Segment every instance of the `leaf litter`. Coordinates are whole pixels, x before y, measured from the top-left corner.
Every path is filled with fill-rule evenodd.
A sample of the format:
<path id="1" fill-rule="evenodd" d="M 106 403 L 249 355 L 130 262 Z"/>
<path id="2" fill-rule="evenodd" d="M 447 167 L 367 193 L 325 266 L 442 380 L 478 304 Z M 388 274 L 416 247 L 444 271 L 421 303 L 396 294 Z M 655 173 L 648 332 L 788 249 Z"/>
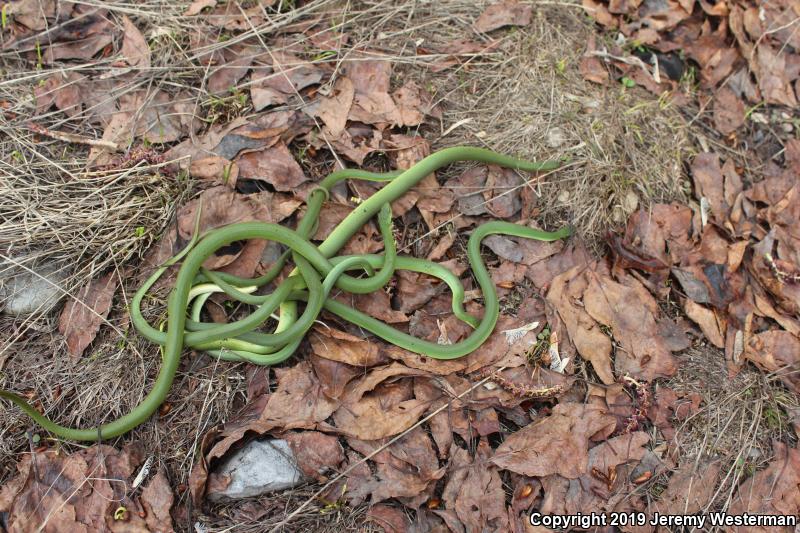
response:
<path id="1" fill-rule="evenodd" d="M 528 509 L 568 513 L 626 509 L 666 512 L 689 508 L 696 512 L 714 504 L 713 482 L 692 491 L 697 474 L 682 457 L 666 456 L 667 444 L 680 437 L 680 425 L 704 410 L 700 396 L 679 394 L 660 384 L 681 370 L 683 349 L 709 342 L 732 376 L 752 362 L 789 391 L 798 393 L 800 238 L 796 231 L 800 194 L 796 180 L 800 147 L 793 139 L 757 180 L 726 151 L 702 151 L 688 163 L 695 198 L 690 205 L 659 203 L 631 208 L 624 230 L 610 236 L 610 256 L 598 260 L 578 242 L 548 244 L 500 237 L 486 240 L 492 273 L 504 291 L 505 306 L 494 334 L 482 349 L 462 360 L 440 362 L 393 347 L 328 318 L 309 335 L 307 355 L 273 372 L 249 373 L 247 404 L 222 424 L 198 433 L 198 460 L 185 480 L 194 505 L 207 506 L 204 496 L 224 484 L 213 469 L 232 450 L 255 436 L 287 438 L 304 473 L 328 489 L 324 501 L 373 504 L 365 518 L 386 530 L 406 531 L 422 523 L 463 531 L 519 529 Z M 186 173 L 200 183 L 196 198 L 179 209 L 163 237 L 148 253 L 146 264 L 155 267 L 189 240 L 196 210 L 202 203 L 201 231 L 238 221 L 293 222 L 307 190 L 332 166 L 319 155 L 333 149 L 339 163 L 406 168 L 431 151 L 420 132 L 442 118 L 442 111 L 422 83 L 396 79 L 394 62 L 366 48 L 335 63 L 313 59 L 298 42 L 344 43 L 344 34 L 325 42 L 315 20 L 274 40 L 287 49 L 264 52 L 247 32 L 265 22 L 261 10 L 194 1 L 185 15 L 244 38 L 229 46 L 202 48 L 197 61 L 205 67 L 203 97 L 167 85 L 110 92 L 109 78 L 124 87 L 160 61 L 151 49 L 153 36 L 132 16 L 70 3 L 58 14 L 53 3 L 18 2 L 8 12 L 14 20 L 4 47 L 47 66 L 115 58 L 111 74 L 51 73 L 35 91 L 36 113 L 59 113 L 95 124 L 95 134 L 124 148 L 153 145 L 165 154 L 165 180 Z M 624 48 L 593 44 L 579 64 L 582 75 L 598 84 L 628 77 L 652 91 L 672 90 L 680 102 L 681 85 L 669 75 L 669 54 L 681 49 L 699 66 L 700 86 L 714 96 L 709 122 L 726 139 L 746 126 L 748 105 L 796 106 L 795 46 L 788 6 L 701 5 L 586 2 L 597 22 L 647 46 L 661 63 L 652 69 L 631 59 Z M 0 504 L 13 531 L 41 525 L 52 530 L 170 530 L 173 526 L 173 488 L 161 468 L 138 495 L 128 484 L 142 458 L 131 450 L 98 445 L 68 454 L 47 448 L 24 455 L 0 492 Z M 457 217 L 460 231 L 491 217 L 532 222 L 537 213 L 523 176 L 506 169 L 478 166 L 449 177 L 431 176 L 393 207 L 402 231 L 438 231 L 441 220 Z M 421 336 L 452 342 L 466 334 L 450 316 L 442 286 L 421 275 L 402 273 L 380 298 L 350 300 L 351 305 Z M 777 440 L 765 469 L 739 474 L 728 502 L 732 511 L 796 514 L 797 449 Z M 80 355 L 92 344 L 104 320 L 126 316 L 111 305 L 118 288 L 114 271 L 90 281 L 61 312 L 60 329 L 71 354 Z M 470 24 L 489 41 L 464 40 L 439 46 L 445 57 L 433 70 L 469 65 L 462 55 L 491 52 L 502 27 L 530 25 L 535 10 L 530 5 L 505 0 L 488 6 Z M 211 259 L 208 266 L 244 276 L 260 274 L 269 265 L 267 244 L 249 241 Z M 329 228 L 352 206 L 351 198 L 374 193 L 374 186 L 352 183 L 331 195 Z M 441 239 L 433 255 L 463 274 L 458 235 Z M 41 51 L 31 51 L 25 39 L 71 17 L 81 22 L 55 27 Z M 95 147 L 90 158 L 96 169 L 120 162 L 117 151 Z M 660 496 L 649 502 L 635 488 L 651 478 L 667 485 Z M 372 228 L 350 242 L 351 249 L 371 250 L 380 243 Z M 671 474 L 646 467 L 648 453 L 677 469 Z M 105 92 L 112 111 L 100 114 L 90 91 Z M 701 464 L 702 479 L 718 479 L 721 467 L 712 461 Z M 568 365 L 552 371 L 544 354 L 554 350 Z M 195 118 L 198 104 L 216 118 L 208 125 Z"/>

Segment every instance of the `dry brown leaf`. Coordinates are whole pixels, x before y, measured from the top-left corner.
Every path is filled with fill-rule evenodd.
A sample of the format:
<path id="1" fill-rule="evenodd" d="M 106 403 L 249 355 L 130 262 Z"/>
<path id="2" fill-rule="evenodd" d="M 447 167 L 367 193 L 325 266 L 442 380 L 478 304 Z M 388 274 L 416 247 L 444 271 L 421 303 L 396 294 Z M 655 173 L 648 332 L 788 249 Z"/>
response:
<path id="1" fill-rule="evenodd" d="M 315 326 L 308 337 L 310 342 L 313 353 L 320 357 L 358 367 L 370 367 L 387 362 L 387 358 L 380 352 L 377 344 L 369 341 L 337 330 Z"/>
<path id="2" fill-rule="evenodd" d="M 252 64 L 254 51 L 246 47 L 234 46 L 214 54 L 219 64 L 209 69 L 206 81 L 206 86 L 209 93 L 213 95 L 228 95 L 233 94 L 236 90 L 238 82 L 247 75 Z"/>
<path id="3" fill-rule="evenodd" d="M 85 95 L 85 77 L 73 72 L 62 74 L 54 74 L 46 79 L 45 84 L 34 87 L 34 93 L 36 100 L 36 113 L 45 113 L 54 103 L 56 108 L 64 112 L 67 116 L 72 117 L 79 115 L 82 111 Z"/>
<path id="4" fill-rule="evenodd" d="M 700 326 L 703 333 L 710 342 L 719 348 L 725 348 L 725 343 L 724 333 L 726 329 L 726 325 L 724 317 L 719 317 L 714 310 L 696 303 L 692 299 L 687 299 L 684 304 L 684 309 L 688 317 Z"/>
<path id="5" fill-rule="evenodd" d="M 70 27 L 59 35 L 60 40 L 49 45 L 41 47 L 41 63 L 51 65 L 58 61 L 68 59 L 77 59 L 88 61 L 112 42 L 116 28 L 112 23 L 105 10 L 98 9 L 93 6 L 81 6 L 75 11 L 84 10 L 80 23 Z M 37 50 L 35 57 L 40 54 Z"/>
<path id="6" fill-rule="evenodd" d="M 713 118 L 714 124 L 718 131 L 724 135 L 732 133 L 744 124 L 746 116 L 746 110 L 744 102 L 730 89 L 723 87 L 716 92 L 714 103 Z"/>
<path id="7" fill-rule="evenodd" d="M 250 93 L 254 108 L 258 111 L 268 106 L 286 103 L 301 90 L 311 85 L 320 83 L 324 73 L 320 68 L 292 54 L 275 50 L 270 52 L 267 59 L 268 67 L 255 70 L 251 77 Z"/>
<path id="8" fill-rule="evenodd" d="M 677 514 L 686 515 L 698 513 L 708 505 L 714 495 L 719 477 L 720 469 L 719 463 L 713 462 L 702 462 L 696 465 L 693 461 L 688 464 L 682 466 L 671 475 L 667 487 L 657 501 L 651 503 L 648 509 L 648 513 L 658 512 L 663 515 Z"/>
<path id="9" fill-rule="evenodd" d="M 532 14 L 532 6 L 528 4 L 524 4 L 520 3 L 515 0 L 503 0 L 503 1 L 493 4 L 486 8 L 473 25 L 473 30 L 484 33 L 506 26 L 526 26 L 531 22 Z"/>
<path id="10" fill-rule="evenodd" d="M 319 356 L 312 352 L 308 357 L 318 378 L 323 391 L 329 398 L 335 399 L 339 399 L 344 392 L 346 386 L 351 380 L 360 375 L 364 375 L 364 369 Z"/>
<path id="11" fill-rule="evenodd" d="M 13 17 L 13 21 L 22 24 L 32 30 L 39 31 L 47 29 L 48 25 L 47 19 L 56 16 L 56 0 L 20 0 L 20 1 L 6 4 L 5 7 L 7 17 Z"/>
<path id="12" fill-rule="evenodd" d="M 629 497 L 627 493 L 630 489 L 623 465 L 627 465 L 630 470 L 641 460 L 645 453 L 649 437 L 647 433 L 639 431 L 629 433 L 612 438 L 590 449 L 587 469 L 587 473 L 577 479 L 570 479 L 565 502 L 565 507 L 570 514 L 621 510 L 613 504 L 620 496 Z"/>
<path id="13" fill-rule="evenodd" d="M 212 8 L 216 6 L 217 2 L 216 0 L 194 0 L 183 14 L 185 16 L 194 16 L 200 14 L 204 9 L 208 8 Z"/>
<path id="14" fill-rule="evenodd" d="M 109 313 L 115 291 L 117 287 L 117 278 L 116 273 L 112 271 L 102 277 L 92 280 L 81 288 L 78 292 L 65 306 L 60 316 L 59 323 L 59 332 L 64 335 L 70 355 L 78 357 L 94 339 Z"/>
<path id="15" fill-rule="evenodd" d="M 757 78 L 759 87 L 766 103 L 781 105 L 793 108 L 798 104 L 786 56 L 778 49 L 774 49 L 767 44 L 762 43 L 757 46 L 755 61 Z"/>
<path id="16" fill-rule="evenodd" d="M 345 458 L 343 449 L 337 437 L 329 435 L 316 431 L 303 431 L 284 434 L 279 436 L 288 442 L 294 454 L 297 466 L 305 476 L 323 482 L 327 480 L 326 474 L 338 468 Z"/>
<path id="17" fill-rule="evenodd" d="M 596 41 L 596 36 L 593 34 L 588 38 L 586 51 L 581 58 L 579 65 L 579 71 L 584 79 L 601 85 L 606 85 L 609 80 L 609 74 L 599 57 L 590 53 L 597 50 Z"/>
<path id="18" fill-rule="evenodd" d="M 150 68 L 151 60 L 151 53 L 147 41 L 133 22 L 125 15 L 123 15 L 123 41 L 121 53 L 130 67 L 134 67 L 144 70 Z"/>
<path id="19" fill-rule="evenodd" d="M 366 515 L 366 522 L 372 522 L 383 529 L 384 533 L 406 533 L 409 529 L 411 522 L 405 512 L 398 508 L 384 504 L 372 505 Z"/>
<path id="20" fill-rule="evenodd" d="M 415 427 L 392 444 L 376 453 L 371 458 L 376 464 L 377 476 L 371 489 L 372 504 L 391 498 L 399 498 L 410 507 L 418 507 L 419 503 L 428 499 L 437 482 L 445 473 L 445 469 L 440 467 L 430 437 L 421 427 Z M 353 449 L 366 456 L 375 453 L 384 441 L 365 441 L 348 437 L 348 442 Z M 357 489 L 362 492 L 366 487 L 362 486 Z"/>
<path id="21" fill-rule="evenodd" d="M 615 381 L 611 368 L 611 340 L 601 330 L 599 325 L 582 306 L 578 306 L 575 302 L 581 298 L 588 286 L 587 275 L 583 266 L 576 266 L 553 279 L 546 297 L 547 302 L 555 308 L 567 329 L 570 339 L 581 356 L 590 362 L 603 383 L 609 384 Z"/>
<path id="22" fill-rule="evenodd" d="M 159 469 L 155 476 L 145 487 L 142 491 L 141 502 L 144 509 L 145 519 L 146 524 L 149 531 L 158 532 L 166 532 L 172 530 L 172 519 L 170 513 L 171 508 L 174 502 L 174 496 L 166 476 L 163 470 Z"/>
<path id="23" fill-rule="evenodd" d="M 319 117 L 325 124 L 332 138 L 338 139 L 344 131 L 352 107 L 355 94 L 355 90 L 353 82 L 347 77 L 341 76 L 336 81 L 331 91 L 331 96 L 323 97 L 307 108 L 307 112 L 313 116 Z"/>
<path id="24" fill-rule="evenodd" d="M 621 279 L 624 283 L 619 283 L 602 273 L 594 271 L 588 274 L 589 279 L 583 302 L 587 313 L 598 322 L 608 326 L 612 329 L 614 337 L 623 349 L 617 351 L 615 359 L 615 370 L 620 375 L 627 375 L 648 381 L 661 377 L 668 377 L 674 374 L 677 369 L 677 364 L 670 351 L 670 346 L 660 334 L 658 305 L 645 287 L 633 277 L 627 276 Z"/>
<path id="25" fill-rule="evenodd" d="M 753 335 L 747 339 L 743 356 L 754 363 L 767 372 L 773 373 L 782 380 L 785 385 L 796 393 L 800 393 L 800 339 L 787 331 L 779 330 L 772 330 Z"/>
<path id="26" fill-rule="evenodd" d="M 239 156 L 236 160 L 239 167 L 240 177 L 244 179 L 254 179 L 264 181 L 274 186 L 277 191 L 291 192 L 296 191 L 298 187 L 308 179 L 300 166 L 285 144 L 279 141 L 275 145 L 260 151 L 251 151 Z"/>
<path id="27" fill-rule="evenodd" d="M 211 156 L 192 161 L 189 167 L 189 171 L 190 175 L 198 179 L 216 182 L 234 189 L 239 175 L 239 169 L 237 164 L 219 156 Z"/>
<path id="28" fill-rule="evenodd" d="M 361 379 L 350 381 L 342 398 L 342 405 L 336 411 L 333 416 L 337 428 L 346 435 L 364 440 L 376 440 L 400 433 L 412 426 L 429 406 L 429 401 L 414 398 L 410 380 L 396 380 L 401 377 L 428 375 L 424 371 L 408 368 L 398 363 L 392 364 L 375 369 Z"/>
<path id="29" fill-rule="evenodd" d="M 694 244 L 691 240 L 693 212 L 687 205 L 674 204 L 655 204 L 650 206 L 649 210 L 639 210 L 629 217 L 624 239 L 627 247 L 643 256 L 656 259 L 664 266 L 680 263 L 682 259 L 694 248 Z"/>
<path id="30" fill-rule="evenodd" d="M 800 484 L 800 450 L 788 447 L 785 443 L 773 442 L 774 458 L 766 469 L 757 473 L 740 485 L 733 497 L 729 512 L 733 515 L 739 515 L 745 513 L 752 515 L 773 515 L 796 516 L 800 513 L 800 492 L 798 488 Z M 775 531 L 775 528 L 760 527 L 730 528 L 737 533 Z"/>
<path id="31" fill-rule="evenodd" d="M 322 388 L 310 364 L 306 361 L 302 361 L 293 367 L 286 369 L 275 369 L 278 380 L 278 389 L 271 394 L 268 402 L 258 421 L 253 425 L 252 429 L 260 433 L 274 429 L 311 429 L 331 415 L 339 405 L 339 402 L 328 398 L 322 393 Z"/>
<path id="32" fill-rule="evenodd" d="M 456 488 L 455 501 L 453 507 L 458 518 L 469 531 L 496 532 L 505 532 L 509 530 L 508 516 L 505 505 L 505 493 L 502 481 L 496 467 L 490 464 L 492 452 L 491 448 L 485 439 L 481 439 L 478 445 L 474 460 L 466 469 L 466 475 Z"/>
<path id="33" fill-rule="evenodd" d="M 596 434 L 610 434 L 616 426 L 616 419 L 600 407 L 571 403 L 559 403 L 554 408 L 552 414 L 528 425 L 507 437 L 490 460 L 501 468 L 525 475 L 538 477 L 556 474 L 569 479 L 574 479 L 582 476 L 588 472 L 589 456 L 589 441 Z"/>
<path id="34" fill-rule="evenodd" d="M 725 180 L 719 160 L 719 156 L 715 153 L 706 152 L 696 156 L 692 162 L 691 169 L 698 198 L 705 197 L 708 201 L 711 213 L 714 219 L 720 223 L 724 222 L 732 206 L 728 202 L 725 192 Z"/>

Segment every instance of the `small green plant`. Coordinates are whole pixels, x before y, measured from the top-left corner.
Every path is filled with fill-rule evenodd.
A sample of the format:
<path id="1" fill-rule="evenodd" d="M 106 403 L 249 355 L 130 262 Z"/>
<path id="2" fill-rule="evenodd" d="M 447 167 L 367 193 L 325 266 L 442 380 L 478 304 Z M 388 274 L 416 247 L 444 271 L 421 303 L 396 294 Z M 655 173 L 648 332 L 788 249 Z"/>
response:
<path id="1" fill-rule="evenodd" d="M 39 41 L 36 41 L 36 45 L 35 45 L 37 57 L 37 67 L 36 65 L 37 70 L 41 70 L 43 67 L 43 58 L 41 48 Z"/>
<path id="2" fill-rule="evenodd" d="M 556 70 L 557 70 L 559 74 L 564 74 L 566 70 L 567 64 L 567 58 L 563 58 L 559 60 L 558 60 L 556 64 Z"/>
<path id="3" fill-rule="evenodd" d="M 146 228 L 143 226 L 137 226 L 134 231 L 134 235 L 138 238 L 139 238 L 143 237 L 146 233 Z"/>
<path id="4" fill-rule="evenodd" d="M 748 108 L 745 113 L 745 119 L 749 119 L 754 112 L 760 108 L 765 106 L 765 103 L 762 99 L 762 101 Z"/>
<path id="5" fill-rule="evenodd" d="M 332 50 L 327 50 L 319 53 L 315 55 L 311 60 L 317 62 L 321 61 L 325 61 L 334 57 L 338 54 Z"/>
<path id="6" fill-rule="evenodd" d="M 8 8 L 10 4 L 9 3 L 5 3 L 0 11 L 0 21 L 2 24 L 2 29 L 6 28 L 8 24 L 8 19 L 7 8 Z"/>
<path id="7" fill-rule="evenodd" d="M 622 77 L 620 81 L 622 85 L 626 88 L 632 88 L 636 86 L 636 82 L 632 79 L 626 76 Z"/>
<path id="8" fill-rule="evenodd" d="M 320 511 L 321 514 L 328 514 L 339 510 L 343 508 L 346 502 L 344 496 L 346 492 L 347 488 L 347 484 L 343 483 L 340 495 L 335 501 L 330 501 L 323 499 L 322 500 L 325 505 Z"/>
<path id="9" fill-rule="evenodd" d="M 764 410 L 763 414 L 766 425 L 769 429 L 774 430 L 780 429 L 783 425 L 782 420 L 783 417 L 781 412 L 778 408 L 771 406 L 767 406 Z"/>

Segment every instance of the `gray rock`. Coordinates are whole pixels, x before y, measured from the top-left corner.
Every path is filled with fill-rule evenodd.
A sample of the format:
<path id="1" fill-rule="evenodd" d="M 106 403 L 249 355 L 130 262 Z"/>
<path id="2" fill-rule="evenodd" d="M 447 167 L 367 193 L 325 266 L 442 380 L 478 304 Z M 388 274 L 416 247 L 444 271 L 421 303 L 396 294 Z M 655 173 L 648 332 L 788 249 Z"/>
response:
<path id="1" fill-rule="evenodd" d="M 0 305 L 5 313 L 18 316 L 28 315 L 34 313 L 45 313 L 49 311 L 60 301 L 64 294 L 65 282 L 70 274 L 64 269 L 52 264 L 35 264 L 18 258 L 18 262 L 37 272 L 35 273 L 9 262 L 0 263 Z"/>
<path id="2" fill-rule="evenodd" d="M 213 501 L 223 501 L 259 495 L 268 492 L 287 489 L 296 486 L 305 478 L 296 465 L 295 457 L 289 445 L 285 440 L 276 439 L 274 440 L 258 440 L 252 441 L 234 453 L 214 471 L 215 475 L 229 478 L 230 482 L 224 490 L 209 493 L 207 498 Z"/>

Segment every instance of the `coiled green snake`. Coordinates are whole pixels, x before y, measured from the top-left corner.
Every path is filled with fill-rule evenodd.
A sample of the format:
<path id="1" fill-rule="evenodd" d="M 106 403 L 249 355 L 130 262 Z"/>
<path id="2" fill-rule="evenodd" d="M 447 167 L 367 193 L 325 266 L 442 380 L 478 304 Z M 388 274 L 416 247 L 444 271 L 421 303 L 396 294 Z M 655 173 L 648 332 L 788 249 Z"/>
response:
<path id="1" fill-rule="evenodd" d="M 474 147 L 454 147 L 442 150 L 423 159 L 408 170 L 381 174 L 355 170 L 341 170 L 328 175 L 308 196 L 306 211 L 294 231 L 276 224 L 257 222 L 236 223 L 212 230 L 200 237 L 197 224 L 191 241 L 182 251 L 154 272 L 137 292 L 131 302 L 130 315 L 137 331 L 151 341 L 163 346 L 163 362 L 153 387 L 143 400 L 126 415 L 91 429 L 78 429 L 58 425 L 41 414 L 17 394 L 0 390 L 0 396 L 14 403 L 46 430 L 64 439 L 94 441 L 118 436 L 145 422 L 163 403 L 173 382 L 183 348 L 202 350 L 222 359 L 246 361 L 262 365 L 276 364 L 291 356 L 323 309 L 344 319 L 401 348 L 436 359 L 454 359 L 473 352 L 490 336 L 498 319 L 499 303 L 493 283 L 480 255 L 480 243 L 487 235 L 500 234 L 551 242 L 570 235 L 569 228 L 548 232 L 501 221 L 487 222 L 473 230 L 468 242 L 468 259 L 475 278 L 482 292 L 484 311 L 482 318 L 473 317 L 464 310 L 464 289 L 458 277 L 438 263 L 398 255 L 392 231 L 390 204 L 428 175 L 448 164 L 458 161 L 474 161 L 526 171 L 544 171 L 558 168 L 559 162 L 528 162 Z M 328 297 L 333 287 L 352 293 L 363 294 L 380 290 L 398 270 L 410 270 L 434 276 L 445 282 L 453 293 L 452 312 L 474 328 L 469 336 L 454 344 L 437 344 L 414 337 L 370 316 Z M 246 279 L 204 269 L 202 264 L 221 247 L 249 239 L 269 239 L 289 248 L 266 273 L 258 278 Z M 322 206 L 333 186 L 344 179 L 363 179 L 388 183 L 360 204 L 316 247 L 309 239 L 315 232 Z M 168 267 L 182 261 L 168 301 L 166 332 L 153 327 L 142 316 L 141 301 Z M 207 323 L 200 320 L 201 310 L 209 295 L 221 292 L 256 309 L 245 318 L 224 324 Z M 358 230 L 376 214 L 385 249 L 383 255 L 334 256 Z M 274 280 L 290 257 L 297 268 L 269 294 L 255 295 L 255 291 Z M 279 323 L 271 334 L 255 331 L 277 310 Z M 368 277 L 357 278 L 345 272 L 364 270 Z M 298 315 L 298 301 L 305 301 L 304 311 Z"/>

